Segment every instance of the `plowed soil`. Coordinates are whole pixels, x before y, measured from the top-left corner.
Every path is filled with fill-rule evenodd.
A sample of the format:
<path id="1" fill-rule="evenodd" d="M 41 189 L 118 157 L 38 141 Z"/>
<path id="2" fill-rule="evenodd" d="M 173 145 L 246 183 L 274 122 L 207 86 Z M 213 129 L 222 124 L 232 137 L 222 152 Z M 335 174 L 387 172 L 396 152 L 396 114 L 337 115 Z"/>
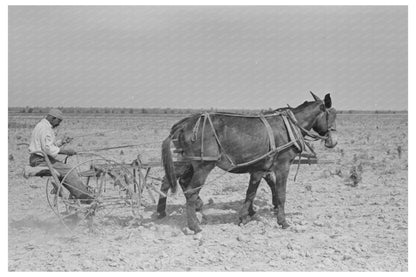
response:
<path id="1" fill-rule="evenodd" d="M 21 172 L 28 161 L 27 145 L 32 129 L 41 116 L 10 114 L 8 140 L 9 157 L 8 208 L 8 245 L 9 271 L 408 271 L 408 115 L 339 115 L 337 124 L 338 132 L 338 146 L 328 150 L 319 142 L 313 143 L 320 162 L 315 165 L 301 165 L 296 181 L 293 180 L 297 166 L 293 166 L 288 180 L 286 210 L 290 228 L 284 230 L 279 227 L 272 209 L 270 188 L 262 181 L 254 203 L 258 213 L 246 225 L 238 226 L 238 213 L 244 199 L 249 175 L 224 174 L 218 168 L 212 172 L 200 194 L 205 204 L 199 216 L 203 231 L 195 235 L 187 229 L 184 209 L 185 199 L 181 191 L 168 197 L 167 218 L 157 219 L 155 215 L 156 205 L 148 193 L 144 194 L 140 222 L 125 214 L 111 217 L 105 222 L 93 223 L 92 227 L 79 226 L 71 232 L 66 229 L 47 204 L 45 186 L 46 178 L 23 179 Z M 65 120 L 58 133 L 76 136 L 98 132 L 75 140 L 70 145 L 78 151 L 130 144 L 141 144 L 136 147 L 99 152 L 104 156 L 123 162 L 131 162 L 139 153 L 143 161 L 160 161 L 160 144 L 169 132 L 170 126 L 183 116 L 152 115 L 122 116 L 102 115 L 92 116 L 74 115 Z M 153 168 L 153 175 L 163 177 L 162 168 Z M 73 157 L 69 162 L 76 164 L 77 159 Z"/>

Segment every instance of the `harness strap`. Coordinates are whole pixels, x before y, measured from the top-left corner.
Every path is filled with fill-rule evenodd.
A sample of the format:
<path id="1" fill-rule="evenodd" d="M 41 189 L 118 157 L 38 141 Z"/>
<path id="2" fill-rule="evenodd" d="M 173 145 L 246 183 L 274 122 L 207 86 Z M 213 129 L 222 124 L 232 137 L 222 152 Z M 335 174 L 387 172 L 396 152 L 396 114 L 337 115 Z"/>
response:
<path id="1" fill-rule="evenodd" d="M 293 129 L 296 139 L 300 145 L 301 151 L 302 152 L 306 150 L 305 141 L 300 128 L 299 129 L 299 124 L 296 118 L 291 110 L 287 110 L 287 115 L 288 113 L 289 117 L 293 124 L 291 124 L 291 126 Z"/>
<path id="2" fill-rule="evenodd" d="M 255 159 L 245 163 L 241 163 L 236 165 L 228 170 L 228 171 L 232 171 L 239 167 L 241 167 L 253 164 L 265 158 L 281 151 L 294 145 L 294 141 L 291 141 L 287 143 L 272 150 L 271 150 L 265 154 Z"/>
<path id="3" fill-rule="evenodd" d="M 237 168 L 250 165 L 292 146 L 295 146 L 299 151 L 299 155 L 306 150 L 306 143 L 302 134 L 301 130 L 304 130 L 298 124 L 296 119 L 292 111 L 287 110 L 275 115 L 281 115 L 289 135 L 289 142 L 278 147 L 277 148 L 272 129 L 266 118 L 262 115 L 257 116 L 264 124 L 268 134 L 269 138 L 270 151 L 253 160 L 244 163 L 236 164 L 234 162 L 229 155 L 225 152 L 220 140 L 215 129 L 209 112 L 203 113 L 197 121 L 193 129 L 193 137 L 196 141 L 197 132 L 198 133 L 202 117 L 204 117 L 202 125 L 201 142 L 201 151 L 200 156 L 184 156 L 184 158 L 189 160 L 212 161 L 218 161 L 223 154 L 230 163 L 231 167 L 228 171 L 234 170 Z M 210 156 L 204 156 L 204 137 L 206 122 L 208 121 L 216 141 L 220 149 L 221 153 L 218 157 Z M 300 162 L 299 162 L 297 170 L 299 169 Z"/>
<path id="4" fill-rule="evenodd" d="M 211 126 L 212 131 L 217 142 L 219 146 L 221 151 L 229 161 L 233 167 L 234 165 L 235 167 L 235 163 L 234 162 L 224 150 L 224 148 L 221 143 L 218 137 L 212 121 L 209 115 L 209 113 L 206 113 L 206 117 L 207 117 L 209 122 Z"/>
<path id="5" fill-rule="evenodd" d="M 206 123 L 207 117 L 210 115 L 207 113 L 204 114 L 204 119 L 202 127 L 201 138 L 201 150 L 200 157 L 202 161 L 204 157 L 204 136 Z"/>
<path id="6" fill-rule="evenodd" d="M 287 116 L 283 115 L 282 118 L 284 122 L 289 135 L 289 141 L 293 141 L 294 143 L 294 144 L 299 151 L 302 152 L 304 147 L 302 143 L 300 143 L 301 138 L 300 140 L 299 136 L 295 136 L 293 129 L 294 129 L 292 124 L 289 121 Z"/>
<path id="7" fill-rule="evenodd" d="M 274 137 L 273 131 L 269 123 L 265 117 L 264 118 L 263 114 L 260 114 L 260 118 L 264 125 L 265 125 L 269 138 L 270 150 L 272 150 L 276 149 L 276 145 Z"/>

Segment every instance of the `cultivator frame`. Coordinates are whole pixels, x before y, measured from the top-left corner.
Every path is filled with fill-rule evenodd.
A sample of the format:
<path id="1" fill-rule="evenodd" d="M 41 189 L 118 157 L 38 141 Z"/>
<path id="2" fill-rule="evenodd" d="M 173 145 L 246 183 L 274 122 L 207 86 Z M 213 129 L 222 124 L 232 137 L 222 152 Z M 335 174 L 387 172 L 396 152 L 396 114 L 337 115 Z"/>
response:
<path id="1" fill-rule="evenodd" d="M 79 155 L 86 156 L 94 156 L 74 165 L 69 172 L 64 176 L 59 176 L 59 173 L 54 169 L 47 155 L 43 151 L 38 151 L 33 154 L 42 154 L 45 158 L 46 166 L 34 167 L 26 166 L 24 170 L 24 177 L 47 177 L 45 189 L 46 189 L 46 198 L 49 206 L 58 217 L 61 222 L 68 230 L 73 231 L 79 226 L 84 225 L 91 227 L 94 222 L 102 223 L 113 218 L 127 217 L 136 221 L 141 221 L 142 194 L 146 189 L 154 202 L 156 201 L 151 191 L 156 192 L 164 197 L 166 195 L 156 188 L 151 180 L 161 181 L 162 179 L 150 175 L 150 170 L 157 164 L 143 164 L 138 156 L 131 164 L 120 163 L 97 154 L 93 153 L 79 153 Z M 77 199 L 66 189 L 71 186 L 66 182 L 69 175 L 76 173 L 86 186 L 88 190 L 88 195 L 92 198 L 89 200 L 81 199 Z M 63 161 L 67 163 L 68 156 Z"/>

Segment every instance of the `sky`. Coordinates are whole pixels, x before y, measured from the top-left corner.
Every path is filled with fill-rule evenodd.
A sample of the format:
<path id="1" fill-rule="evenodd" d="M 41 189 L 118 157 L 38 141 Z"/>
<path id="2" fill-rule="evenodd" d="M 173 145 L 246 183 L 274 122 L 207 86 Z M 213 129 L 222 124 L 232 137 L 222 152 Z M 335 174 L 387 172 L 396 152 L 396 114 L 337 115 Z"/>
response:
<path id="1" fill-rule="evenodd" d="M 279 108 L 288 105 L 295 106 L 312 99 L 309 90 L 322 97 L 327 93 L 331 93 L 334 107 L 341 110 L 408 110 L 408 10 L 406 6 L 32 6 L 9 6 L 8 43 L 8 106 L 14 106 L 144 107 L 247 109 Z"/>

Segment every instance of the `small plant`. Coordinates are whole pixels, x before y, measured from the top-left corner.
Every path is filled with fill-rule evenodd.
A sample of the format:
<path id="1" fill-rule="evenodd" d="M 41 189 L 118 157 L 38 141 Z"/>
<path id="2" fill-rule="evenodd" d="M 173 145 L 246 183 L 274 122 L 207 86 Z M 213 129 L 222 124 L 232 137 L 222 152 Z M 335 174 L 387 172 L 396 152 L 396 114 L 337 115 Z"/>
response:
<path id="1" fill-rule="evenodd" d="M 355 166 L 353 166 L 350 171 L 349 181 L 352 181 L 346 184 L 352 187 L 357 187 L 359 182 L 361 182 L 362 179 L 361 174 L 357 167 Z"/>
<path id="2" fill-rule="evenodd" d="M 398 146 L 397 149 L 399 159 L 401 159 L 402 153 L 402 147 L 400 146 Z"/>
<path id="3" fill-rule="evenodd" d="M 343 173 L 341 168 L 336 168 L 335 171 L 335 175 L 336 175 L 342 178 L 343 177 Z"/>
<path id="4" fill-rule="evenodd" d="M 363 166 L 361 162 L 360 162 L 358 166 L 357 165 L 357 169 L 358 173 L 363 173 Z"/>
<path id="5" fill-rule="evenodd" d="M 356 154 L 354 154 L 353 159 L 353 163 L 356 163 L 358 160 L 358 158 Z"/>

